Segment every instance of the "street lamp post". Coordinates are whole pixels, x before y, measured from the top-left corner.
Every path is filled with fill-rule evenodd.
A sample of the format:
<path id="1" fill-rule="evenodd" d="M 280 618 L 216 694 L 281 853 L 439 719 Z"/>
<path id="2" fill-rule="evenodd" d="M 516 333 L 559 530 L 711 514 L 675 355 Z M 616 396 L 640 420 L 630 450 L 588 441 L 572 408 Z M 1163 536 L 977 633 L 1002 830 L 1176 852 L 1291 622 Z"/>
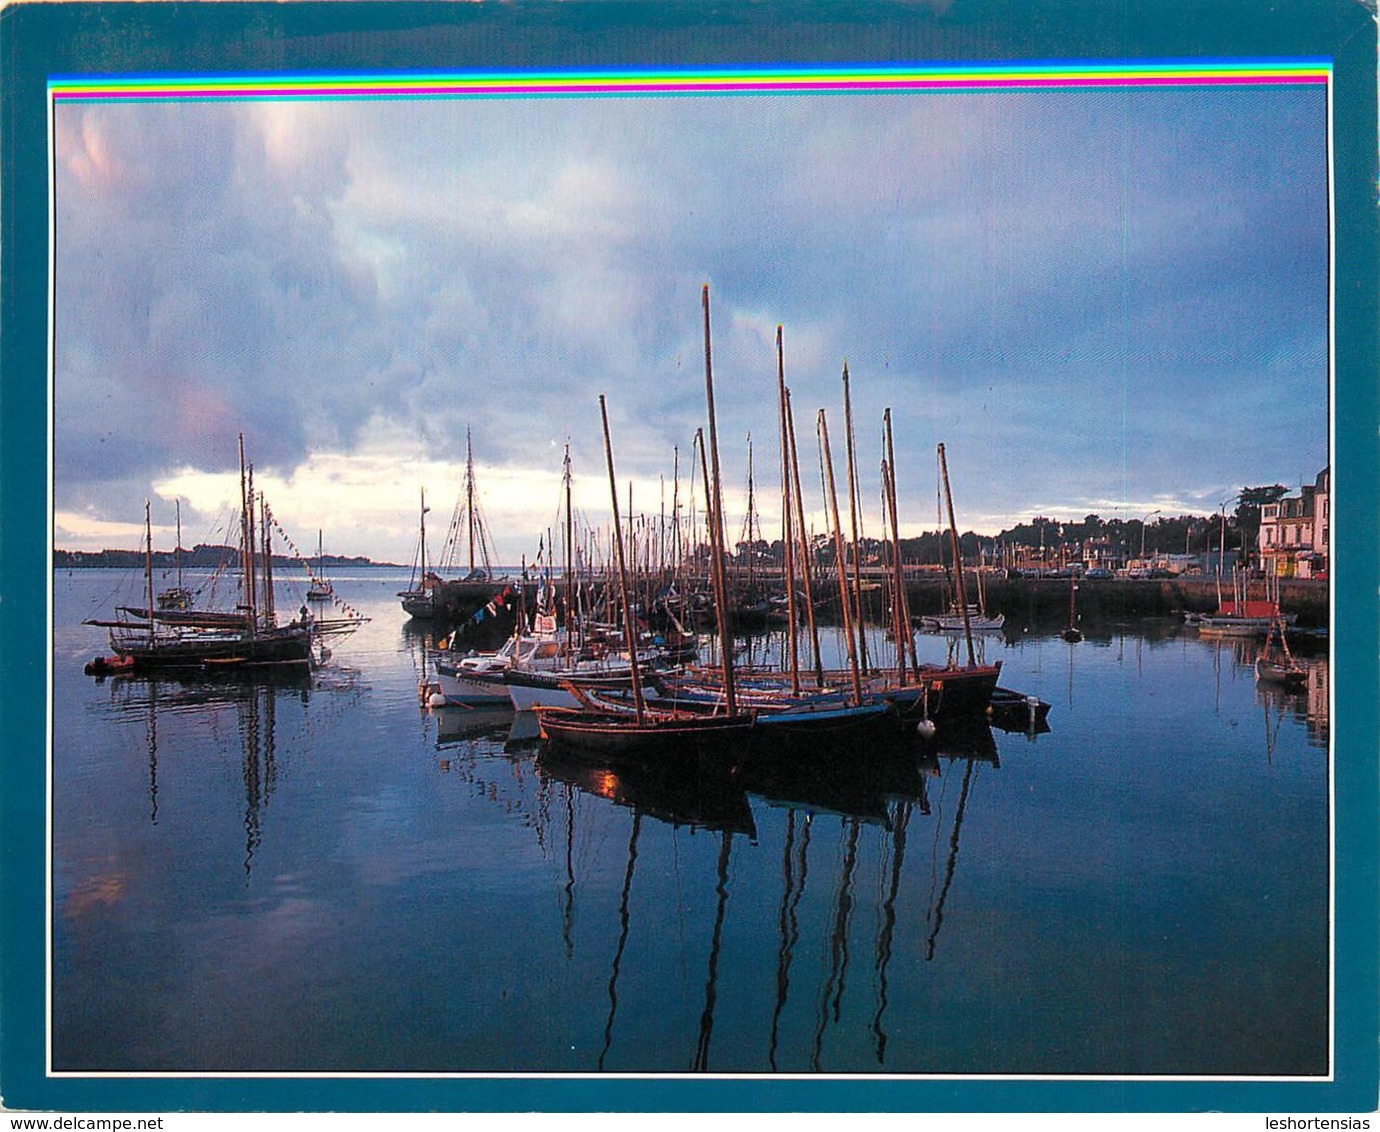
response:
<path id="1" fill-rule="evenodd" d="M 1146 547 L 1145 543 L 1146 527 L 1149 518 L 1162 513 L 1158 509 L 1146 515 L 1142 522 L 1141 559 L 1143 564 L 1145 557 L 1145 551 Z"/>

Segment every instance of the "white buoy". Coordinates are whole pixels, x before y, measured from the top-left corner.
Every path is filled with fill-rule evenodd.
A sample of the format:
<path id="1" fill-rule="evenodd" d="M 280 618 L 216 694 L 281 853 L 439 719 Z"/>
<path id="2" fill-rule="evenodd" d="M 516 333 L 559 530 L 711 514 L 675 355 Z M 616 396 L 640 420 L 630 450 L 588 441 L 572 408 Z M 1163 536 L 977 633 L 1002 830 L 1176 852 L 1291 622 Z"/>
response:
<path id="1" fill-rule="evenodd" d="M 443 694 L 439 692 L 433 692 L 430 696 L 427 702 L 429 707 L 434 708 L 444 707 L 446 702 Z"/>
<path id="2" fill-rule="evenodd" d="M 916 729 L 918 734 L 924 738 L 932 738 L 936 732 L 936 727 L 933 721 L 929 719 L 922 719 L 917 725 Z"/>

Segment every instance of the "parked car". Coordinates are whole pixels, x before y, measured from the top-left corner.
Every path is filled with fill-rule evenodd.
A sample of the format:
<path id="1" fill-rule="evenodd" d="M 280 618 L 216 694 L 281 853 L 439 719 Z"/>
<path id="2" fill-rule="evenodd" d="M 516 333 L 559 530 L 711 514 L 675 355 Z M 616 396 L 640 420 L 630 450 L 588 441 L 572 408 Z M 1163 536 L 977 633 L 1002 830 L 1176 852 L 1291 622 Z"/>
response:
<path id="1" fill-rule="evenodd" d="M 1094 567 L 1086 571 L 1083 576 L 1087 579 L 1094 580 L 1108 580 L 1113 578 L 1113 572 L 1109 569 L 1101 567 Z"/>

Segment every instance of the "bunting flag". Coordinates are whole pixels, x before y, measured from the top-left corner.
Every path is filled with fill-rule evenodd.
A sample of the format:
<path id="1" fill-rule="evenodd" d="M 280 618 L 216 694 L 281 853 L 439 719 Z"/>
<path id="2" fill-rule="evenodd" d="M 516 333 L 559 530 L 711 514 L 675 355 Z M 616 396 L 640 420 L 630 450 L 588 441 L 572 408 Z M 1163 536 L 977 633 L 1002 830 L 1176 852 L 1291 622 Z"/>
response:
<path id="1" fill-rule="evenodd" d="M 280 536 L 307 573 L 309 580 L 314 582 L 318 580 L 312 572 L 310 567 L 309 560 L 297 547 L 290 536 L 270 513 L 268 517 L 268 521 L 273 530 Z M 369 620 L 361 612 L 355 609 L 332 592 L 331 597 L 332 604 L 341 610 L 347 617 L 357 620 Z"/>
<path id="2" fill-rule="evenodd" d="M 511 586 L 505 586 L 503 590 L 498 593 L 488 602 L 477 609 L 470 619 L 470 624 L 479 624 L 510 608 L 514 592 Z"/>

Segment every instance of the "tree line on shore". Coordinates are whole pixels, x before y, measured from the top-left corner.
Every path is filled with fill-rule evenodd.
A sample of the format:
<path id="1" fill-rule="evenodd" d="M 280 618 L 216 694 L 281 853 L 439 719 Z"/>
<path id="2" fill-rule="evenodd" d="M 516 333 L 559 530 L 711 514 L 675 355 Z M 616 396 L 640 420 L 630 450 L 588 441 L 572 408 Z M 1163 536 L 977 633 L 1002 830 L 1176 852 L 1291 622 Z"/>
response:
<path id="1" fill-rule="evenodd" d="M 200 544 L 180 551 L 153 551 L 152 566 L 157 570 L 177 569 L 179 563 L 183 569 L 218 569 L 239 566 L 239 547 Z M 146 553 L 140 550 L 105 549 L 94 552 L 54 549 L 54 567 L 62 569 L 90 567 L 143 569 L 146 563 Z M 387 566 L 393 564 L 376 562 L 364 556 L 349 557 L 325 554 L 320 564 L 327 570 L 345 567 Z M 274 554 L 273 565 L 290 567 L 301 561 L 290 556 Z"/>

